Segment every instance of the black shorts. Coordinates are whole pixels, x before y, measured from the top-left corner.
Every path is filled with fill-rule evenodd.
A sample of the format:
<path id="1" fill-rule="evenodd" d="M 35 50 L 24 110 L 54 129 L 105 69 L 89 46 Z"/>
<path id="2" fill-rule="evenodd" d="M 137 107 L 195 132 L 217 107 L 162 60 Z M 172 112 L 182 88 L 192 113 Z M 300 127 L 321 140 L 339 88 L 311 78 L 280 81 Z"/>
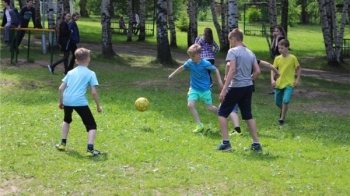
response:
<path id="1" fill-rule="evenodd" d="M 233 110 L 236 104 L 238 104 L 241 114 L 243 120 L 249 120 L 253 118 L 252 116 L 251 109 L 251 103 L 252 97 L 253 85 L 245 87 L 230 87 L 227 89 L 227 93 L 224 99 L 223 103 L 221 103 L 218 109 L 218 114 L 219 116 L 227 118 Z"/>
<path id="2" fill-rule="evenodd" d="M 64 122 L 68 123 L 69 125 L 72 121 L 72 114 L 73 110 L 75 110 L 81 118 L 86 128 L 87 133 L 88 132 L 93 129 L 97 129 L 97 126 L 93 116 L 88 106 L 64 106 Z"/>

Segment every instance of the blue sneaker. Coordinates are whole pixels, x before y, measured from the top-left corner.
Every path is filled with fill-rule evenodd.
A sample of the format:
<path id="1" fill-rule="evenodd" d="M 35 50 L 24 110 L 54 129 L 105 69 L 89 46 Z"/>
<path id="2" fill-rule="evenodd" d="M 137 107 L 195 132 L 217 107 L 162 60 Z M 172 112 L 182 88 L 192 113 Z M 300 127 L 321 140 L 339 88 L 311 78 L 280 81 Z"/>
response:
<path id="1" fill-rule="evenodd" d="M 250 150 L 252 150 L 258 153 L 262 153 L 262 147 L 260 143 L 254 143 L 250 146 Z"/>
<path id="2" fill-rule="evenodd" d="M 228 151 L 232 151 L 232 148 L 230 143 L 226 144 L 221 143 L 216 149 L 217 150 L 223 151 L 224 152 Z"/>

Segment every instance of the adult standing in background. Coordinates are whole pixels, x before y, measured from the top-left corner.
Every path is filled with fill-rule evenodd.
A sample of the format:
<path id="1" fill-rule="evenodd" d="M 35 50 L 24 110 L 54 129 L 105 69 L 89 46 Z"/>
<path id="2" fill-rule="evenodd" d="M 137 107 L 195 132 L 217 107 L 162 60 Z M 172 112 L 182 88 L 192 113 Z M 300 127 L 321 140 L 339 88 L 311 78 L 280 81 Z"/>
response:
<path id="1" fill-rule="evenodd" d="M 33 6 L 33 0 L 27 0 L 27 5 L 23 6 L 21 9 L 20 14 L 19 12 L 21 18 L 20 22 L 18 26 L 18 30 L 20 30 L 20 28 L 28 28 L 29 22 L 31 18 L 32 20 L 34 28 L 36 28 L 35 22 L 34 17 L 35 19 L 35 9 L 31 6 Z M 25 30 L 22 30 L 18 32 L 18 38 L 17 47 L 20 45 L 23 38 L 26 32 Z"/>
<path id="2" fill-rule="evenodd" d="M 75 58 L 76 60 L 75 53 L 76 49 L 77 51 L 77 45 L 80 41 L 79 29 L 76 22 L 79 18 L 80 16 L 78 12 L 74 12 L 76 13 L 73 13 L 70 21 L 68 24 L 69 28 L 70 29 L 72 33 L 71 32 L 70 45 L 70 50 L 72 54 L 72 57 L 69 64 L 67 72 L 73 69 L 74 68 Z"/>

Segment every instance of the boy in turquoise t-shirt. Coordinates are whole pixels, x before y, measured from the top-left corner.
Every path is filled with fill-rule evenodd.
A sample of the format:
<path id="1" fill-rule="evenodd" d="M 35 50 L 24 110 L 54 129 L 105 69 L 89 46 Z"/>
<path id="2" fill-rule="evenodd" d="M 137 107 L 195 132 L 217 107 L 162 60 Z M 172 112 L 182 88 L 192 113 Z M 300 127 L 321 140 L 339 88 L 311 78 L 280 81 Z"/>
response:
<path id="1" fill-rule="evenodd" d="M 211 86 L 210 77 L 208 73 L 208 70 L 215 73 L 217 77 L 219 88 L 221 89 L 223 85 L 221 79 L 218 69 L 208 61 L 201 58 L 201 46 L 198 44 L 194 44 L 190 46 L 187 52 L 191 58 L 181 66 L 175 70 L 172 74 L 169 75 L 168 79 L 171 80 L 174 75 L 186 69 L 190 71 L 190 88 L 188 94 L 188 107 L 197 124 L 196 129 L 192 132 L 199 132 L 204 130 L 204 126 L 200 120 L 197 110 L 195 108 L 195 104 L 198 99 L 202 100 L 206 105 L 207 109 L 217 115 L 217 107 L 212 105 L 212 95 L 210 87 Z"/>
<path id="2" fill-rule="evenodd" d="M 294 87 L 300 85 L 301 67 L 296 57 L 288 52 L 290 45 L 289 41 L 286 39 L 282 39 L 278 44 L 278 49 L 281 55 L 277 56 L 274 61 L 273 65 L 280 71 L 280 75 L 276 81 L 271 80 L 271 84 L 276 88 L 275 99 L 275 103 L 281 110 L 280 117 L 278 121 L 280 126 L 284 125 L 285 119 L 290 101 L 293 91 Z M 295 71 L 297 73 L 297 77 L 295 80 Z M 271 70 L 271 76 L 274 76 L 274 74 Z"/>
<path id="3" fill-rule="evenodd" d="M 99 151 L 94 149 L 94 142 L 96 134 L 97 125 L 91 112 L 88 105 L 88 101 L 85 95 L 87 90 L 90 85 L 91 89 L 91 92 L 97 108 L 97 112 L 101 113 L 102 109 L 100 105 L 98 96 L 96 88 L 99 84 L 95 73 L 88 68 L 90 61 L 90 50 L 83 48 L 79 48 L 75 51 L 76 61 L 77 67 L 67 73 L 67 75 L 63 78 L 62 83 L 59 88 L 59 108 L 64 110 L 64 118 L 62 126 L 62 139 L 61 143 L 56 145 L 56 148 L 61 151 L 66 150 L 67 137 L 69 132 L 70 124 L 72 121 L 72 114 L 74 109 L 78 113 L 82 120 L 85 126 L 88 133 L 88 143 L 87 147 L 86 156 L 95 156 L 103 153 Z"/>

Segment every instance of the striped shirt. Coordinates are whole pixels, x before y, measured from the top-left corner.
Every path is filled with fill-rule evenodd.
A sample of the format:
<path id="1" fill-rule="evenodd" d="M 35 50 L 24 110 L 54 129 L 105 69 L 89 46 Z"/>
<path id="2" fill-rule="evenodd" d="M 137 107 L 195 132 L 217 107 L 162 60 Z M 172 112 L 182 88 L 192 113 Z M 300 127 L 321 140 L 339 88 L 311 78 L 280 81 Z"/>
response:
<path id="1" fill-rule="evenodd" d="M 212 44 L 205 42 L 206 41 L 202 38 L 198 37 L 195 39 L 195 43 L 200 45 L 202 49 L 201 52 L 201 58 L 206 59 L 215 59 L 214 55 L 218 52 L 219 48 L 219 47 L 215 42 L 214 40 Z"/>

